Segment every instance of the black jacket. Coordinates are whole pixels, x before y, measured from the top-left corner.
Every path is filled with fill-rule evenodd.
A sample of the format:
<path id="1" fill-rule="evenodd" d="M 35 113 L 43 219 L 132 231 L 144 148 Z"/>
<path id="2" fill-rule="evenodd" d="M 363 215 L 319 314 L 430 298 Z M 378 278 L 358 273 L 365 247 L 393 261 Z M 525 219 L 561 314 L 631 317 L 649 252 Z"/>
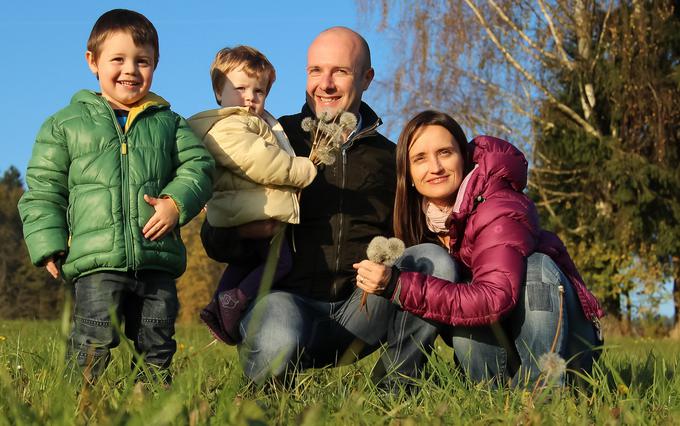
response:
<path id="1" fill-rule="evenodd" d="M 355 273 L 352 264 L 366 258 L 366 248 L 371 239 L 376 235 L 392 236 L 392 214 L 396 184 L 395 145 L 375 130 L 382 122 L 367 104 L 361 103 L 360 110 L 362 121 L 362 130 L 345 145 L 332 166 L 321 166 L 315 180 L 302 191 L 300 200 L 301 218 L 300 224 L 288 227 L 288 240 L 293 253 L 293 271 L 280 282 L 274 284 L 274 288 L 325 301 L 335 301 L 348 298 L 355 287 Z M 297 156 L 308 156 L 311 148 L 309 134 L 303 131 L 300 125 L 303 118 L 313 114 L 306 104 L 300 113 L 279 118 Z M 203 242 L 209 255 L 218 261 L 245 262 L 249 254 L 240 248 L 238 244 L 229 244 L 235 237 L 234 233 L 225 234 L 211 242 L 207 240 L 208 232 L 203 232 Z"/>

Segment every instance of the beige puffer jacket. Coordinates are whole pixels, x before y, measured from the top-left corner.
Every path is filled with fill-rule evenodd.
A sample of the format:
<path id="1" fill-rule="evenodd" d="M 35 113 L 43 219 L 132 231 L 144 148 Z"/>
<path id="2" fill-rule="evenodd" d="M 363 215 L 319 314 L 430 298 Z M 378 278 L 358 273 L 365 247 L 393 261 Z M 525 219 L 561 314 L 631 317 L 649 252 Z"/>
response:
<path id="1" fill-rule="evenodd" d="M 296 157 L 294 152 L 282 127 L 272 115 L 265 111 L 264 119 L 250 112 L 247 107 L 228 107 L 205 111 L 191 117 L 188 121 L 191 127 L 215 159 L 216 171 L 213 180 L 213 196 L 207 206 L 207 218 L 210 225 L 217 227 L 232 227 L 254 221 L 273 218 L 282 222 L 297 224 L 300 219 L 297 191 L 311 184 L 317 173 L 316 166 L 306 157 Z"/>

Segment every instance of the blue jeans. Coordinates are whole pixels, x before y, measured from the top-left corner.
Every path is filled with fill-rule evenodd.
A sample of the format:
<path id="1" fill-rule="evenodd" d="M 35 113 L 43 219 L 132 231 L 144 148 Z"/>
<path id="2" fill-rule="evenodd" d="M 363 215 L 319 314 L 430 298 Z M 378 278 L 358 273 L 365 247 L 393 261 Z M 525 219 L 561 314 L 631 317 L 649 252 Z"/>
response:
<path id="1" fill-rule="evenodd" d="M 453 347 L 456 360 L 468 377 L 474 381 L 496 379 L 503 383 L 510 378 L 515 386 L 536 381 L 540 373 L 537 361 L 541 355 L 550 352 L 557 330 L 560 314 L 560 285 L 564 289 L 562 317 L 554 351 L 568 361 L 568 368 L 590 373 L 597 352 L 592 349 L 599 344 L 593 324 L 586 319 L 571 284 L 550 257 L 541 253 L 533 253 L 527 260 L 527 275 L 520 292 L 517 306 L 507 318 L 490 326 L 468 327 L 441 325 L 441 336 Z M 425 273 L 454 282 L 460 282 L 459 266 L 444 248 L 433 244 L 421 244 L 407 249 L 399 265 L 400 269 Z M 563 374 L 555 384 L 562 384 L 566 378 Z"/>
<path id="2" fill-rule="evenodd" d="M 397 373 L 407 377 L 415 377 L 426 360 L 426 353 L 430 350 L 438 332 L 437 326 L 409 313 L 400 310 L 389 301 L 379 296 L 369 295 L 366 304 L 367 310 L 359 309 L 362 292 L 357 288 L 347 300 L 335 302 L 324 302 L 304 297 L 285 291 L 275 291 L 262 297 L 251 306 L 241 322 L 240 329 L 243 340 L 238 349 L 241 364 L 246 376 L 258 384 L 271 377 L 285 380 L 292 377 L 291 373 L 309 368 L 341 365 L 353 362 L 371 353 L 382 345 L 386 345 L 386 351 L 373 373 L 374 379 L 381 379 L 383 375 Z"/>
<path id="3" fill-rule="evenodd" d="M 110 359 L 110 349 L 117 347 L 120 342 L 118 330 L 114 327 L 112 313 L 121 324 L 124 320 L 125 335 L 134 343 L 135 350 L 142 355 L 148 366 L 168 380 L 167 370 L 176 351 L 176 343 L 173 338 L 175 331 L 174 325 L 179 306 L 174 278 L 168 273 L 151 270 L 135 272 L 99 272 L 75 280 L 75 299 L 72 330 L 69 339 L 69 359 L 84 371 L 88 380 L 96 379 L 106 367 Z M 133 369 L 136 364 L 133 357 Z"/>

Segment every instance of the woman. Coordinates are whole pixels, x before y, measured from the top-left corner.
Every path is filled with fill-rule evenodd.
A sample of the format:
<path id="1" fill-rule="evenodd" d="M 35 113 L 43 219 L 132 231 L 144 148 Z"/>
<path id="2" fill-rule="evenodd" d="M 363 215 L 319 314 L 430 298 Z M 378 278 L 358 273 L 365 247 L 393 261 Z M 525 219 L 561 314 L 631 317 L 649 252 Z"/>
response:
<path id="1" fill-rule="evenodd" d="M 568 362 L 571 369 L 590 372 L 595 352 L 593 348 L 601 343 L 598 318 L 604 315 L 596 299 L 586 288 L 563 244 L 555 235 L 540 229 L 535 205 L 523 192 L 527 179 L 527 162 L 522 153 L 509 143 L 493 137 L 480 136 L 468 143 L 462 130 L 453 118 L 441 112 L 424 111 L 409 121 L 400 136 L 397 147 L 397 188 L 394 212 L 394 233 L 409 247 L 395 267 L 391 268 L 365 260 L 355 265 L 358 286 L 365 291 L 388 298 L 405 310 L 442 324 L 442 335 L 454 349 L 455 356 L 470 378 L 477 381 L 494 378 L 504 381 L 511 378 L 515 384 L 536 380 L 540 374 L 539 360 L 543 354 L 555 353 Z M 555 380 L 561 384 L 565 377 L 562 368 Z"/>

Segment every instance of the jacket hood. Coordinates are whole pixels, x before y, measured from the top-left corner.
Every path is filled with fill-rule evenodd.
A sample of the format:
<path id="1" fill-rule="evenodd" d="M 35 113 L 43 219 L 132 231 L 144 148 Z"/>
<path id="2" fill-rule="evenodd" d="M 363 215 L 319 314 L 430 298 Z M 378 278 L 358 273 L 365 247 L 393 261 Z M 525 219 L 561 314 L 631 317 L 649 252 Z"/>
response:
<path id="1" fill-rule="evenodd" d="M 217 122 L 227 117 L 234 115 L 254 115 L 250 111 L 248 107 L 238 107 L 227 107 L 203 111 L 192 116 L 187 120 L 190 124 L 192 128 L 199 138 L 203 139 L 205 136 Z M 265 110 L 262 117 L 273 129 L 278 123 L 276 120 L 269 112 Z"/>
<path id="2" fill-rule="evenodd" d="M 127 130 L 135 119 L 141 112 L 150 107 L 170 107 L 170 103 L 163 98 L 151 92 L 149 92 L 138 102 L 130 108 L 125 128 Z M 80 90 L 71 98 L 71 104 L 83 103 L 84 104 L 92 105 L 98 108 L 107 107 L 106 100 L 100 94 L 90 90 Z"/>
<path id="3" fill-rule="evenodd" d="M 89 90 L 80 90 L 74 94 L 71 100 L 71 103 L 82 103 L 94 105 L 102 105 L 103 97 L 99 93 Z M 150 106 L 164 106 L 169 107 L 170 105 L 168 101 L 152 92 L 150 92 L 132 107 L 131 110 L 138 109 L 136 108 L 144 109 Z"/>
<path id="4" fill-rule="evenodd" d="M 519 193 L 527 186 L 527 178 L 528 162 L 520 150 L 510 143 L 501 139 L 489 136 L 478 136 L 471 141 L 468 147 L 474 167 L 472 171 L 466 176 L 460 186 L 454 206 L 454 213 L 466 215 L 472 210 L 476 202 L 481 201 L 494 191 L 503 187 L 510 187 Z"/>

